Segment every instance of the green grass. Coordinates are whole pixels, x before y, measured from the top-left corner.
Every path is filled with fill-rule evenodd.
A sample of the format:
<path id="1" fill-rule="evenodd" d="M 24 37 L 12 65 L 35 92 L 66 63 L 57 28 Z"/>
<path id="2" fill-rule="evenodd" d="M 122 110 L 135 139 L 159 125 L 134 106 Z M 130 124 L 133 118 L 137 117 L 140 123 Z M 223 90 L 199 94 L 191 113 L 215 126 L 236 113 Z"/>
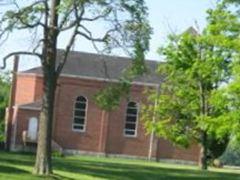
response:
<path id="1" fill-rule="evenodd" d="M 115 158 L 92 157 L 86 156 L 72 156 L 61 158 L 54 158 L 53 162 L 54 164 L 54 176 L 46 178 L 31 175 L 32 167 L 34 163 L 34 156 L 29 154 L 23 154 L 0 152 L 0 179 L 13 180 L 23 180 L 54 179 L 58 180 L 62 179 L 71 180 L 77 179 L 81 180 L 104 179 L 129 180 L 177 180 L 189 180 L 194 179 L 199 180 L 203 179 L 210 180 L 240 180 L 240 170 L 218 169 L 211 169 L 207 172 L 198 170 L 198 167 L 194 166 L 178 165 L 150 162 L 139 160 L 130 160 Z"/>

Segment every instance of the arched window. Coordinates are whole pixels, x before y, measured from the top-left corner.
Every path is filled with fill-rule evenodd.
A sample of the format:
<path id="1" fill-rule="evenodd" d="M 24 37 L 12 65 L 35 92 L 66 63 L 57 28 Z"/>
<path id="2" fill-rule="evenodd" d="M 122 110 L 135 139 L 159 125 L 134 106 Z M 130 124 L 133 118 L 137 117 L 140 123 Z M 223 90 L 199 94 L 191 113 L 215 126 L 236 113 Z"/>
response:
<path id="1" fill-rule="evenodd" d="M 75 104 L 73 122 L 73 130 L 78 131 L 85 131 L 86 117 L 86 113 L 87 99 L 85 97 L 81 96 L 77 97 Z"/>
<path id="2" fill-rule="evenodd" d="M 137 103 L 133 102 L 129 102 L 127 106 L 126 116 L 126 120 L 125 124 L 124 133 L 126 136 L 136 136 L 137 134 L 137 123 L 138 111 L 138 107 Z"/>

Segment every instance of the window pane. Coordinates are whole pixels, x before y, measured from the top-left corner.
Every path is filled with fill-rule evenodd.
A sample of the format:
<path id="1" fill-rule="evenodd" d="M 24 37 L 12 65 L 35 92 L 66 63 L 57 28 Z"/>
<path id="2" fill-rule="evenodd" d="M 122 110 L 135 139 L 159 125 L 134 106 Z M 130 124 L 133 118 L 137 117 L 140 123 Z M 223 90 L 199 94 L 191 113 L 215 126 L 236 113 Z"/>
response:
<path id="1" fill-rule="evenodd" d="M 85 117 L 85 110 L 75 110 L 75 116 Z"/>
<path id="2" fill-rule="evenodd" d="M 82 125 L 84 124 L 84 118 L 79 118 L 75 117 L 74 119 L 74 123 Z"/>
<path id="3" fill-rule="evenodd" d="M 137 114 L 137 109 L 133 108 L 135 109 L 131 108 L 128 108 L 127 110 L 127 114 Z"/>
<path id="4" fill-rule="evenodd" d="M 127 115 L 126 122 L 136 122 L 137 117 L 135 116 L 133 116 Z"/>
<path id="5" fill-rule="evenodd" d="M 134 102 L 129 102 L 128 105 L 128 107 L 137 107 L 137 104 Z"/>
<path id="6" fill-rule="evenodd" d="M 125 134 L 128 135 L 135 135 L 135 131 L 133 131 L 125 130 Z"/>
<path id="7" fill-rule="evenodd" d="M 78 130 L 84 130 L 85 124 L 86 109 L 87 101 L 85 97 L 81 96 L 80 96 L 78 97 L 77 98 L 75 103 L 75 107 L 73 121 L 73 129 Z"/>
<path id="8" fill-rule="evenodd" d="M 86 102 L 86 98 L 82 97 L 84 96 L 79 96 L 78 98 L 77 96 L 77 101 L 79 101 Z"/>
<path id="9" fill-rule="evenodd" d="M 127 106 L 126 113 L 125 129 L 124 130 L 125 135 L 135 135 L 136 131 L 136 126 L 137 116 L 138 112 L 137 103 L 133 102 L 129 102 Z"/>
<path id="10" fill-rule="evenodd" d="M 78 130 L 83 130 L 84 128 L 84 126 L 75 125 L 74 124 L 73 129 Z"/>
<path id="11" fill-rule="evenodd" d="M 126 123 L 125 128 L 126 129 L 136 130 L 135 129 L 136 125 L 134 124 Z"/>
<path id="12" fill-rule="evenodd" d="M 75 107 L 75 108 L 80 109 L 85 109 L 86 107 L 86 103 L 78 102 L 76 102 Z"/>

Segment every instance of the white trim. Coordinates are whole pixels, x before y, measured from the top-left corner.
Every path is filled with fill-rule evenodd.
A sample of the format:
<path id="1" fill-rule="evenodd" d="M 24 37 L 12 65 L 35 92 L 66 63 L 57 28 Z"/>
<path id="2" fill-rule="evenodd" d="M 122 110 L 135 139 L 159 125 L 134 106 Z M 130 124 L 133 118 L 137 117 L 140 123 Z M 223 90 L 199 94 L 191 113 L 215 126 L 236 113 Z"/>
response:
<path id="1" fill-rule="evenodd" d="M 63 149 L 63 153 L 69 155 L 90 155 L 95 156 L 93 155 L 98 156 L 105 156 L 106 154 L 106 153 L 91 151 L 78 150 L 74 149 Z"/>
<path id="2" fill-rule="evenodd" d="M 21 106 L 18 106 L 19 109 L 28 110 L 41 111 L 41 108 L 34 107 L 28 106 L 24 107 L 20 105 Z"/>
<path id="3" fill-rule="evenodd" d="M 62 74 L 60 74 L 60 77 L 74 78 L 88 80 L 104 81 L 107 82 L 121 82 L 117 79 L 111 79 L 103 78 L 93 77 L 78 75 Z M 132 85 L 134 85 L 151 86 L 156 87 L 160 84 L 158 83 L 154 83 L 138 82 L 134 81 L 133 80 Z M 41 74 L 32 73 L 22 72 L 17 73 L 20 75 L 27 75 L 32 76 L 43 77 L 43 75 Z"/>
<path id="4" fill-rule="evenodd" d="M 154 129 L 152 129 L 149 139 L 149 144 L 148 155 L 148 159 L 151 159 L 153 151 L 154 139 Z M 156 119 L 156 108 L 158 104 L 158 97 L 160 93 L 160 87 L 159 85 L 156 89 L 157 94 L 157 98 L 155 99 L 154 106 L 154 113 L 152 119 L 153 123 L 155 123 Z M 158 137 L 157 139 L 157 143 L 156 141 L 157 144 L 156 145 L 157 147 L 156 147 L 158 151 L 159 146 L 158 148 Z"/>
<path id="5" fill-rule="evenodd" d="M 86 132 L 87 122 L 88 105 L 89 102 L 87 97 L 84 95 L 79 95 L 74 98 L 73 109 L 72 122 L 71 127 L 72 125 L 72 131 L 75 132 L 83 133 Z M 74 122 L 75 116 L 75 108 L 76 102 L 80 102 L 76 100 L 78 99 L 76 98 L 80 97 L 81 97 L 81 96 L 85 98 L 86 100 L 85 104 L 86 104 L 85 108 L 85 112 L 84 123 L 83 125 L 78 124 Z M 74 129 L 74 126 L 83 126 L 83 129 Z"/>
<path id="6" fill-rule="evenodd" d="M 10 149 L 15 149 L 16 147 L 17 130 L 18 121 L 16 115 L 17 117 L 18 106 L 13 106 L 13 112 L 11 127 L 12 125 L 11 130 L 12 128 L 11 132 L 12 130 L 11 134 L 12 138 L 11 136 L 11 142 L 12 146 L 10 145 L 11 146 Z"/>

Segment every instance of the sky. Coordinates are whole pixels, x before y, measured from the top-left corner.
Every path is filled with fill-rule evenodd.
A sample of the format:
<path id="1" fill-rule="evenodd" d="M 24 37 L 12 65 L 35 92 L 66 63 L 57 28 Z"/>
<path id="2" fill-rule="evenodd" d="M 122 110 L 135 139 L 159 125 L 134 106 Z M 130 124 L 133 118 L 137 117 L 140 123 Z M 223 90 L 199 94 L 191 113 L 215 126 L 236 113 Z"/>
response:
<path id="1" fill-rule="evenodd" d="M 160 61 L 162 59 L 157 52 L 157 49 L 165 44 L 167 39 L 167 35 L 172 32 L 177 33 L 185 32 L 184 31 L 191 26 L 196 27 L 202 30 L 206 24 L 206 10 L 210 8 L 214 8 L 216 4 L 216 0 L 145 0 L 146 4 L 149 9 L 149 20 L 150 24 L 153 29 L 153 33 L 151 37 L 150 46 L 150 50 L 145 57 L 148 59 Z M 7 42 L 2 46 L 0 46 L 0 59 L 3 57 L 3 56 L 12 51 L 30 49 L 32 45 L 32 37 L 28 33 L 24 32 L 19 32 L 11 35 Z M 40 64 L 38 60 L 29 57 L 25 57 L 20 59 L 20 70 L 25 70 L 39 65 Z M 81 40 L 77 42 L 75 50 L 79 51 L 92 52 L 96 52 L 90 43 L 85 40 Z M 64 42 L 68 41 L 68 34 L 64 34 L 59 41 L 59 48 L 63 48 Z M 7 68 L 8 69 L 12 69 L 12 64 L 13 63 L 9 62 Z M 2 62 L 1 59 L 0 62 L 0 66 Z M 95 30 L 98 31 L 98 29 Z"/>

